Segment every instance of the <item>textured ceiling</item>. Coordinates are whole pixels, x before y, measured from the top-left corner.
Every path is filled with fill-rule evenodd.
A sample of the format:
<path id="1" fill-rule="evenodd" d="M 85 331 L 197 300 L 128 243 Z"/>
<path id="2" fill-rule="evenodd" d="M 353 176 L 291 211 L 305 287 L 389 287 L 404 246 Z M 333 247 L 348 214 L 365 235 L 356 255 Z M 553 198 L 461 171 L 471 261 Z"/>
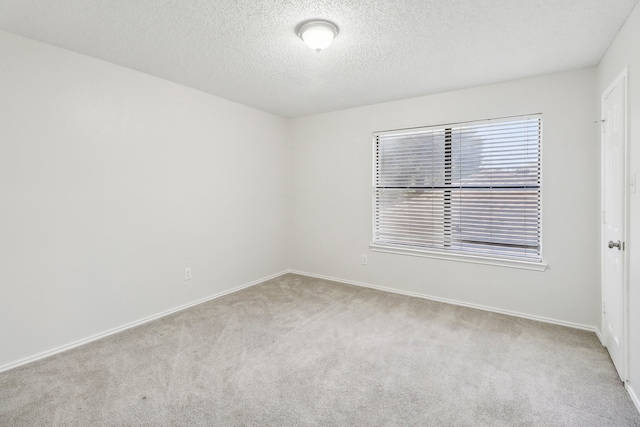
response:
<path id="1" fill-rule="evenodd" d="M 45 42 L 169 80 L 253 107 L 287 117 L 292 117 L 563 71 L 595 66 L 638 0 L 232 0 L 0 0 L 0 29 Z M 306 47 L 293 31 L 298 23 L 309 18 L 326 18 L 337 24 L 341 32 L 331 46 L 319 54 Z"/>

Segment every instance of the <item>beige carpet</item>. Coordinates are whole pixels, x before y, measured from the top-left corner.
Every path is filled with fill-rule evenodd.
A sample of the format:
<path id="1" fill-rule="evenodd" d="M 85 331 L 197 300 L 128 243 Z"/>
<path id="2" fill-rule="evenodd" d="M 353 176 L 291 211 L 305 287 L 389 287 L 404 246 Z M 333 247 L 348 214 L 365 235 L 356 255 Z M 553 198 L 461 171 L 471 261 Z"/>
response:
<path id="1" fill-rule="evenodd" d="M 120 426 L 251 425 L 296 426 L 300 425 L 517 426 L 640 426 L 640 416 L 616 375 L 611 361 L 593 333 L 295 275 L 287 275 L 79 348 L 0 374 L 0 426 Z"/>

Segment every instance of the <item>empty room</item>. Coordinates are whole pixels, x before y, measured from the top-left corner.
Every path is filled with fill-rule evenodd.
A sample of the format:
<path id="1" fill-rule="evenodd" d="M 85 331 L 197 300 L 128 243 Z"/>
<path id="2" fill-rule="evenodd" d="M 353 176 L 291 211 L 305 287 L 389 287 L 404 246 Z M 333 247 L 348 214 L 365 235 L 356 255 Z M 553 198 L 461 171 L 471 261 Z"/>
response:
<path id="1" fill-rule="evenodd" d="M 202 0 L 0 0 L 0 426 L 347 426 L 640 426 L 640 200 L 636 182 L 640 177 L 640 7 L 637 0 L 336 1 Z"/>

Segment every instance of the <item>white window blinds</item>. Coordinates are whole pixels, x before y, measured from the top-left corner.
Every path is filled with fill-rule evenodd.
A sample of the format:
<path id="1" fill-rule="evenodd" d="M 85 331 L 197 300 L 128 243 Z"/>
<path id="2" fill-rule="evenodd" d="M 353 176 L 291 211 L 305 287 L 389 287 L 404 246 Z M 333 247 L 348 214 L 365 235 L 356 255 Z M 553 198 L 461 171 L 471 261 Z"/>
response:
<path id="1" fill-rule="evenodd" d="M 375 149 L 374 244 L 422 250 L 433 250 L 541 262 L 541 223 L 540 200 L 541 116 L 530 116 L 378 133 L 374 134 Z"/>

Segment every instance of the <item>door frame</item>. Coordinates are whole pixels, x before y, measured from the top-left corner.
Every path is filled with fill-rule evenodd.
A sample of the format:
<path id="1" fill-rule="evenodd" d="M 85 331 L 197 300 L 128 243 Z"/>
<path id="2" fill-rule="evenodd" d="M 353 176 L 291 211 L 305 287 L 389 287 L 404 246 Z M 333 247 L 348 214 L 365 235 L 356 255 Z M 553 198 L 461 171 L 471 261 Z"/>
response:
<path id="1" fill-rule="evenodd" d="M 605 99 L 619 83 L 623 82 L 624 104 L 624 133 L 623 150 L 624 154 L 623 197 L 623 207 L 624 221 L 623 240 L 625 247 L 623 254 L 623 335 L 624 342 L 623 349 L 623 360 L 622 377 L 626 387 L 628 379 L 629 353 L 629 236 L 630 223 L 629 188 L 629 175 L 630 171 L 629 158 L 629 127 L 628 88 L 628 72 L 626 66 L 601 95 L 600 112 L 601 119 L 599 122 L 601 126 L 600 133 L 601 164 L 600 175 L 600 193 L 601 199 L 600 203 L 601 215 L 604 215 L 604 140 L 603 133 L 605 124 L 604 109 Z M 603 221 L 600 220 L 600 240 L 601 249 L 600 253 L 601 287 L 601 329 L 600 340 L 606 348 L 606 328 L 604 312 L 605 306 L 604 254 L 605 250 L 605 242 Z"/>

